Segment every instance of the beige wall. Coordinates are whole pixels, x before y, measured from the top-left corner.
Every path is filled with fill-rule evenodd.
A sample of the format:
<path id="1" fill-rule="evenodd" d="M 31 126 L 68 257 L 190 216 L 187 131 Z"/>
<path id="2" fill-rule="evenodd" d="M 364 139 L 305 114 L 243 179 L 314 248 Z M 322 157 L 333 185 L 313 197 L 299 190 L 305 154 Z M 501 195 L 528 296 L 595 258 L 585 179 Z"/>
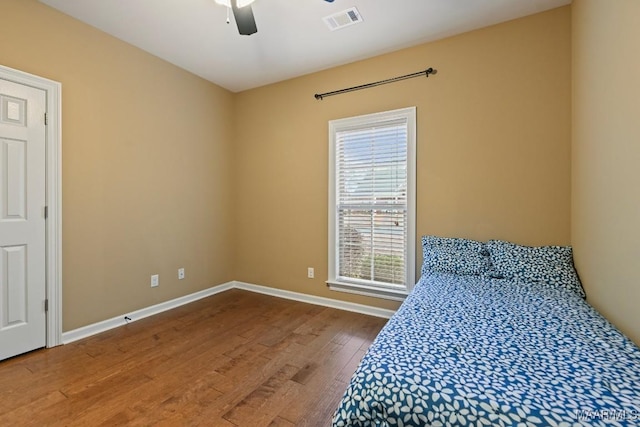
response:
<path id="1" fill-rule="evenodd" d="M 640 343 L 640 202 L 639 192 L 640 184 L 640 57 L 638 48 L 640 39 L 640 3 L 636 0 L 574 0 L 572 9 L 573 69 L 573 125 L 572 240 L 575 250 L 576 264 L 588 296 L 588 301 L 636 342 Z"/>
<path id="2" fill-rule="evenodd" d="M 32 0 L 2 0 L 0 34 L 0 64 L 62 82 L 63 111 L 63 329 L 69 330 L 206 288 L 233 279 L 230 247 L 232 243 L 230 160 L 231 156 L 233 94 Z M 154 273 L 160 274 L 160 287 L 150 289 L 150 275 Z M 187 280 L 178 282 L 176 275 L 178 267 L 186 267 Z"/>
<path id="3" fill-rule="evenodd" d="M 639 180 L 640 132 L 637 123 L 640 65 L 635 42 L 640 36 L 635 17 L 640 16 L 640 4 L 634 0 L 576 0 L 571 6 L 235 95 L 55 11 L 33 0 L 3 0 L 0 33 L 0 64 L 63 82 L 63 292 L 64 330 L 69 330 L 234 279 L 291 290 L 392 308 L 396 303 L 330 292 L 324 285 L 327 269 L 327 122 L 332 119 L 415 105 L 418 109 L 418 233 L 468 237 L 477 239 L 502 238 L 525 244 L 570 243 L 576 248 L 576 263 L 591 303 L 638 343 L 640 338 L 638 255 L 640 199 L 633 196 Z M 440 73 L 428 79 L 416 79 L 318 101 L 311 95 L 428 68 L 435 67 Z M 149 275 L 160 273 L 161 287 L 150 289 Z M 177 282 L 176 268 L 186 267 L 187 280 Z M 316 280 L 305 279 L 308 265 L 316 268 Z M 571 124 L 571 77 L 573 81 L 573 120 Z M 571 169 L 571 130 L 573 134 L 573 173 Z"/>
<path id="4" fill-rule="evenodd" d="M 518 20 L 238 94 L 236 99 L 234 168 L 235 188 L 235 273 L 238 280 L 322 296 L 393 308 L 396 303 L 328 291 L 324 283 L 327 278 L 327 225 L 328 145 L 327 124 L 328 120 L 417 105 L 418 135 L 418 235 L 433 234 L 481 239 L 502 238 L 525 244 L 568 244 L 570 240 L 571 69 L 570 10 L 569 6 Z M 314 94 L 422 70 L 430 66 L 439 70 L 437 75 L 315 101 Z M 306 279 L 306 267 L 316 267 L 316 279 Z"/>
<path id="5" fill-rule="evenodd" d="M 392 308 L 398 303 L 327 291 L 324 281 L 327 273 L 327 122 L 332 119 L 409 106 L 418 106 L 418 234 L 510 239 L 525 244 L 570 243 L 570 8 L 563 8 L 235 95 L 32 0 L 2 0 L 3 24 L 0 28 L 0 63 L 63 83 L 63 312 L 66 331 L 234 279 L 284 289 Z M 438 75 L 316 101 L 313 94 L 421 70 L 431 65 L 439 70 Z M 149 288 L 149 275 L 160 273 L 160 288 Z M 175 278 L 177 267 L 186 267 L 187 279 L 180 282 Z M 316 279 L 306 279 L 307 266 L 316 267 Z"/>

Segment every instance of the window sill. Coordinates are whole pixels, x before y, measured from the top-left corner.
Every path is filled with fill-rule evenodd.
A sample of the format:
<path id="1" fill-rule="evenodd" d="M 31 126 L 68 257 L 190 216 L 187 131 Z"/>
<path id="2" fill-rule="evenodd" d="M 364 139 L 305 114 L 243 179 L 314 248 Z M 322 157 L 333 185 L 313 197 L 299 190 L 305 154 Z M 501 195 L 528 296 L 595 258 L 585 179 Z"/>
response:
<path id="1" fill-rule="evenodd" d="M 326 281 L 329 289 L 336 291 L 354 294 L 397 301 L 403 301 L 410 292 L 406 290 L 387 289 L 380 287 L 333 281 Z"/>

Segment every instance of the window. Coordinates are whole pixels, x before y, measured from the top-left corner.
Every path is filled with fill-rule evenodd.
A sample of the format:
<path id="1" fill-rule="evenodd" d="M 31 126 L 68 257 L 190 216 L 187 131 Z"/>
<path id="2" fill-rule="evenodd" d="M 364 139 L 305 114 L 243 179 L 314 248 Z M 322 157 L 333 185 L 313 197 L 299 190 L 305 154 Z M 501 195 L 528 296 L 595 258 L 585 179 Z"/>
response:
<path id="1" fill-rule="evenodd" d="M 329 278 L 328 283 L 331 289 L 397 300 L 402 300 L 414 284 L 415 270 L 415 160 L 416 142 L 415 107 L 338 120 L 329 121 Z"/>

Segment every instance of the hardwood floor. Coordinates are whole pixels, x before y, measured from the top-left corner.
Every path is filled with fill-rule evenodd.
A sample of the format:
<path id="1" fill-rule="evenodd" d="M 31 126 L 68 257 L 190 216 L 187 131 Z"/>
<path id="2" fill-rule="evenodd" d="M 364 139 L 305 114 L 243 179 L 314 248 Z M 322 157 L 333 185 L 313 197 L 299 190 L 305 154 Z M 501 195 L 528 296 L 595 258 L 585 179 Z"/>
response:
<path id="1" fill-rule="evenodd" d="M 231 290 L 182 307 L 64 346 L 36 351 L 0 363 L 0 425 L 23 426 L 105 426 L 194 425 L 217 426 L 327 426 L 355 368 L 386 320 L 239 290 Z"/>

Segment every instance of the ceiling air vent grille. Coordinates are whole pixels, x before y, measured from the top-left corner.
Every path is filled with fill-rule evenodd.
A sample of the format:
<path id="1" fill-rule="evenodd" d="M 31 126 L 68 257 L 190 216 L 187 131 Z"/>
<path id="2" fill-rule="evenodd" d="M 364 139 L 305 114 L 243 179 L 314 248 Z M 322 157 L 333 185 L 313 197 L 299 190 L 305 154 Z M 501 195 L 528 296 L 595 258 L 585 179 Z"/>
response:
<path id="1" fill-rule="evenodd" d="M 324 18 L 323 19 L 331 31 L 334 31 L 352 25 L 359 23 L 363 21 L 361 16 L 355 6 L 351 8 L 334 14 L 333 14 Z"/>

